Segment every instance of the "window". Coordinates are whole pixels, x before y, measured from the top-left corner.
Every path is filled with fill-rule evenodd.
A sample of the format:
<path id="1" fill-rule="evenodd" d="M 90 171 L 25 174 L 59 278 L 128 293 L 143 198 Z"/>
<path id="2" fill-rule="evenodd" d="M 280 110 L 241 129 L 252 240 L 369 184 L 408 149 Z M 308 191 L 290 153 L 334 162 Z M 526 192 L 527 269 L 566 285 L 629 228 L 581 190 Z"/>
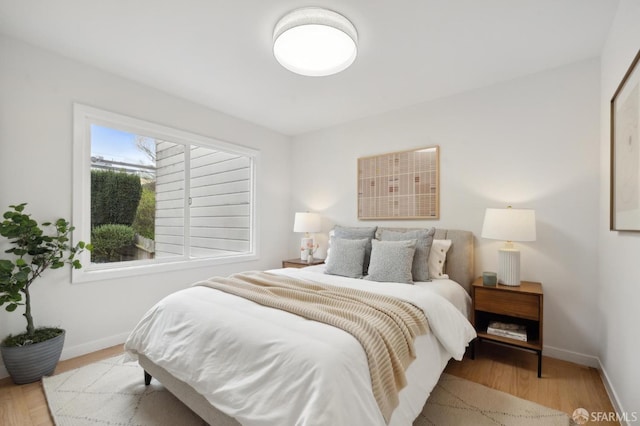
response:
<path id="1" fill-rule="evenodd" d="M 74 105 L 74 239 L 92 242 L 94 249 L 92 253 L 83 253 L 83 269 L 74 270 L 74 282 L 132 275 L 141 272 L 172 269 L 190 266 L 256 259 L 255 228 L 255 173 L 258 151 L 144 121 L 81 105 Z"/>

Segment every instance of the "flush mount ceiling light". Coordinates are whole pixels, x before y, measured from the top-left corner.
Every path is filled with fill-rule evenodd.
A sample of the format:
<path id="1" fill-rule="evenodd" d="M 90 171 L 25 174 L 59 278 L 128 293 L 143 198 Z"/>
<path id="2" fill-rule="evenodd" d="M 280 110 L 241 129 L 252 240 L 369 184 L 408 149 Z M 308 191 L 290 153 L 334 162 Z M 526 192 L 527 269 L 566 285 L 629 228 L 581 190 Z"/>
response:
<path id="1" fill-rule="evenodd" d="M 307 76 L 325 76 L 335 74 L 349 67 L 355 60 L 357 53 L 357 31 L 351 22 L 343 16 L 335 12 L 325 9 L 312 7 L 294 10 L 279 20 L 274 29 L 273 38 L 273 48 L 274 54 L 279 63 L 287 69 L 295 73 Z"/>

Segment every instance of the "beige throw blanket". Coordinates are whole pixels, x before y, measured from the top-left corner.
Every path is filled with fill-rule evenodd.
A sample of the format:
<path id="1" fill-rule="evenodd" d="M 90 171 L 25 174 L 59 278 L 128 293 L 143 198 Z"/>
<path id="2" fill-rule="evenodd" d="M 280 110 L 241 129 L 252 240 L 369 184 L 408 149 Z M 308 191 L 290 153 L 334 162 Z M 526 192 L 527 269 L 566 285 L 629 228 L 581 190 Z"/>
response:
<path id="1" fill-rule="evenodd" d="M 391 297 L 361 290 L 331 286 L 283 276 L 261 272 L 249 272 L 233 275 L 227 278 L 218 277 L 195 284 L 209 287 L 245 298 L 265 306 L 276 308 L 313 320 L 343 329 L 354 336 L 361 344 L 367 356 L 372 384 L 373 394 L 387 424 L 392 412 L 399 403 L 398 393 L 406 384 L 405 370 L 415 357 L 413 342 L 416 336 L 427 332 L 428 326 L 426 318 L 422 310 L 410 303 Z"/>

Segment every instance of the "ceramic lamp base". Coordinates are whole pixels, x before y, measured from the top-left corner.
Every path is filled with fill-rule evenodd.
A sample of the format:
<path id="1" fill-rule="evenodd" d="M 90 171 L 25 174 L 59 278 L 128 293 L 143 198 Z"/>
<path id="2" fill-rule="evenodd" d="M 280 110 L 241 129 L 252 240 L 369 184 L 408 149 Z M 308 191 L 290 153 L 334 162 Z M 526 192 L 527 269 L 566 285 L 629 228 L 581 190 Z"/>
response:
<path id="1" fill-rule="evenodd" d="M 515 249 L 500 249 L 499 254 L 498 283 L 509 286 L 520 286 L 520 251 Z"/>
<path id="2" fill-rule="evenodd" d="M 309 247 L 313 248 L 314 246 L 314 239 L 311 237 L 303 237 L 305 238 L 301 238 L 300 250 L 301 256 L 300 255 L 301 260 L 307 261 L 309 253 Z"/>

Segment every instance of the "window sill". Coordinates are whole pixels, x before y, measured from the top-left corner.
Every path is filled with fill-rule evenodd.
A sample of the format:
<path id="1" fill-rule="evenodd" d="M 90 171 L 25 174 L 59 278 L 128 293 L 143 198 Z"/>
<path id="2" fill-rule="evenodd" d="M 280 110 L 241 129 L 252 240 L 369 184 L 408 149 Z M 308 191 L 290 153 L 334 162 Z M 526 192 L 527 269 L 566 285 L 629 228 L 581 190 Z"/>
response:
<path id="1" fill-rule="evenodd" d="M 182 258 L 161 263 L 138 261 L 126 262 L 127 266 L 123 266 L 123 261 L 111 266 L 98 266 L 94 265 L 79 269 L 72 270 L 72 283 L 80 283 L 122 278 L 144 276 L 144 275 L 189 269 L 203 267 L 243 262 L 255 260 L 259 258 L 256 253 L 246 253 L 248 254 L 210 258 L 186 259 Z"/>

